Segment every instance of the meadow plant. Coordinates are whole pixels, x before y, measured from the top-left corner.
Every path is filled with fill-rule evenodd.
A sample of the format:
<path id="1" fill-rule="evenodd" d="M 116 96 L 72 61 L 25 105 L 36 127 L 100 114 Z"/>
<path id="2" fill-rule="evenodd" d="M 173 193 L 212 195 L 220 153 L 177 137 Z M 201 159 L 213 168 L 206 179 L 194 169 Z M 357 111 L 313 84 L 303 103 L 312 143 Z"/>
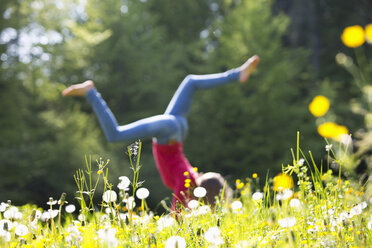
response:
<path id="1" fill-rule="evenodd" d="M 168 212 L 158 215 L 147 208 L 146 199 L 150 195 L 150 191 L 142 186 L 139 180 L 140 163 L 139 163 L 141 143 L 139 142 L 128 148 L 133 175 L 132 180 L 125 176 L 119 177 L 117 189 L 108 181 L 108 163 L 97 159 L 97 170 L 93 170 L 88 162 L 86 171 L 79 170 L 74 177 L 78 184 L 77 200 L 79 207 L 64 201 L 64 193 L 59 201 L 50 198 L 49 209 L 45 210 L 29 205 L 18 207 L 12 205 L 10 201 L 0 203 L 0 247 L 187 247 L 372 247 L 372 213 L 371 208 L 372 196 L 365 193 L 363 187 L 358 187 L 354 182 L 333 173 L 331 169 L 323 171 L 318 169 L 310 152 L 306 157 L 302 151 L 297 140 L 297 147 L 292 151 L 293 162 L 283 167 L 282 172 L 272 179 L 265 177 L 266 182 L 264 188 L 259 187 L 260 176 L 255 173 L 251 177 L 236 180 L 235 197 L 229 202 L 219 200 L 213 208 L 203 202 L 203 197 L 206 193 L 204 188 L 195 188 L 193 192 L 196 198 L 180 208 L 177 212 Z M 93 197 L 98 185 L 97 180 L 104 182 L 102 200 L 97 204 Z M 325 154 L 332 153 L 332 147 L 326 144 Z M 135 205 L 136 197 L 141 204 Z M 97 175 L 94 182 L 92 175 Z M 79 213 L 73 214 L 79 208 Z"/>

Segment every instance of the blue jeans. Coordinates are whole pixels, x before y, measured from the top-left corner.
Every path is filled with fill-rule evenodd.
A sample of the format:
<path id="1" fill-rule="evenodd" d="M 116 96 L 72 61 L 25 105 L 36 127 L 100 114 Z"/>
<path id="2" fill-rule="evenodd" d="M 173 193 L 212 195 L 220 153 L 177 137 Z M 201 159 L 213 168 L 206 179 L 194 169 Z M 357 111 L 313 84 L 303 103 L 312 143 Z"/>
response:
<path id="1" fill-rule="evenodd" d="M 197 89 L 206 89 L 225 84 L 239 79 L 239 69 L 233 69 L 222 73 L 203 75 L 188 75 L 182 82 L 172 98 L 164 114 L 142 119 L 126 125 L 119 126 L 113 114 L 105 102 L 95 88 L 90 89 L 86 94 L 86 98 L 91 105 L 97 117 L 106 137 L 109 142 L 122 141 L 132 141 L 149 137 L 156 138 L 158 144 L 168 144 L 169 141 L 176 141 L 181 142 L 186 135 L 188 130 L 188 126 L 186 117 L 190 109 L 193 95 Z"/>

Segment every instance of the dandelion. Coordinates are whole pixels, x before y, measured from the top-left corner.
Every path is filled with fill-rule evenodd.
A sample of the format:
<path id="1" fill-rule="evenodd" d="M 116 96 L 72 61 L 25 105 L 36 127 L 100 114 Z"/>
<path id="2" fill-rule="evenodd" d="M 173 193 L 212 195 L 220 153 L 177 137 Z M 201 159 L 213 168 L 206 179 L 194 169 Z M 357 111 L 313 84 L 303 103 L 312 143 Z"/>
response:
<path id="1" fill-rule="evenodd" d="M 231 203 L 231 207 L 234 212 L 240 212 L 242 209 L 243 205 L 241 201 L 237 200 Z"/>
<path id="2" fill-rule="evenodd" d="M 6 210 L 3 214 L 3 216 L 7 219 L 22 219 L 22 213 L 20 212 L 19 211 L 17 207 L 12 206 Z"/>
<path id="3" fill-rule="evenodd" d="M 219 228 L 217 227 L 210 227 L 204 234 L 204 238 L 207 242 L 211 243 L 211 244 L 216 246 L 224 244 L 224 241 L 221 235 L 221 232 Z"/>
<path id="4" fill-rule="evenodd" d="M 117 195 L 115 191 L 111 190 L 108 190 L 104 192 L 102 198 L 103 198 L 103 202 L 104 201 L 107 203 L 115 202 L 117 199 Z"/>
<path id="5" fill-rule="evenodd" d="M 149 196 L 150 193 L 148 189 L 143 187 L 141 188 L 139 188 L 136 192 L 136 194 L 137 198 L 142 199 L 140 200 L 145 199 Z"/>
<path id="6" fill-rule="evenodd" d="M 276 200 L 285 200 L 290 199 L 293 195 L 293 191 L 289 189 L 284 189 L 284 190 L 276 195 Z"/>
<path id="7" fill-rule="evenodd" d="M 285 174 L 281 173 L 274 177 L 273 181 L 274 187 L 274 191 L 282 191 L 286 189 L 292 188 L 293 186 L 293 180 L 291 176 L 287 174 Z"/>
<path id="8" fill-rule="evenodd" d="M 298 208 L 302 205 L 301 204 L 300 200 L 299 200 L 295 198 L 291 199 L 289 204 L 291 208 Z"/>
<path id="9" fill-rule="evenodd" d="M 365 28 L 365 31 L 366 41 L 371 44 L 372 42 L 372 24 L 368 24 Z"/>
<path id="10" fill-rule="evenodd" d="M 15 228 L 15 234 L 19 236 L 24 236 L 28 234 L 28 227 L 26 225 L 22 224 L 18 224 Z"/>
<path id="11" fill-rule="evenodd" d="M 294 217 L 289 217 L 285 218 L 278 220 L 278 224 L 283 228 L 289 228 L 295 226 L 296 222 L 296 218 Z"/>
<path id="12" fill-rule="evenodd" d="M 2 202 L 0 204 L 0 212 L 2 212 L 6 211 L 7 207 L 9 207 L 9 204 Z"/>
<path id="13" fill-rule="evenodd" d="M 11 234 L 7 231 L 0 230 L 0 237 L 1 237 L 5 240 L 3 241 L 10 242 L 11 238 Z"/>
<path id="14" fill-rule="evenodd" d="M 257 173 L 253 173 L 252 176 L 252 178 L 256 179 L 258 176 L 258 174 Z"/>
<path id="15" fill-rule="evenodd" d="M 126 203 L 126 208 L 130 210 L 134 209 L 136 205 L 135 200 L 133 196 L 131 196 L 127 198 L 122 201 Z"/>
<path id="16" fill-rule="evenodd" d="M 159 218 L 157 222 L 157 230 L 160 231 L 161 231 L 166 228 L 174 226 L 176 223 L 176 222 L 172 217 L 168 216 L 163 216 Z"/>
<path id="17" fill-rule="evenodd" d="M 49 209 L 49 210 L 44 212 L 41 217 L 41 218 L 43 221 L 47 221 L 47 220 L 55 218 L 59 213 L 59 210 L 55 210 Z"/>
<path id="18" fill-rule="evenodd" d="M 347 127 L 339 125 L 333 122 L 326 122 L 318 126 L 317 130 L 320 135 L 325 138 L 331 138 L 338 141 L 342 136 L 343 135 L 348 134 L 348 130 Z"/>
<path id="19" fill-rule="evenodd" d="M 116 237 L 115 238 L 116 233 L 116 229 L 112 228 L 104 228 L 106 229 L 102 229 L 98 230 L 97 234 L 99 239 L 109 247 L 116 247 L 118 243 L 118 241 Z"/>
<path id="20" fill-rule="evenodd" d="M 358 25 L 353 25 L 355 26 L 350 26 L 345 28 L 341 36 L 341 39 L 344 45 L 351 48 L 355 48 L 361 46 L 365 41 L 365 35 L 364 31 L 362 27 Z"/>
<path id="21" fill-rule="evenodd" d="M 185 239 L 179 236 L 173 236 L 167 239 L 165 244 L 165 248 L 184 248 L 186 247 L 186 243 Z"/>
<path id="22" fill-rule="evenodd" d="M 200 198 L 205 197 L 207 193 L 206 189 L 203 187 L 196 187 L 193 192 L 194 196 Z"/>
<path id="23" fill-rule="evenodd" d="M 45 204 L 47 204 L 51 206 L 57 204 L 58 201 L 53 199 L 52 197 L 49 197 L 49 201 Z"/>
<path id="24" fill-rule="evenodd" d="M 192 200 L 188 202 L 188 207 L 191 209 L 195 209 L 199 206 L 199 202 L 196 200 Z"/>
<path id="25" fill-rule="evenodd" d="M 86 218 L 84 214 L 80 214 L 78 217 L 78 219 L 81 223 L 82 222 L 86 220 Z"/>
<path id="26" fill-rule="evenodd" d="M 319 96 L 314 97 L 312 101 L 309 105 L 309 110 L 311 113 L 312 114 L 317 117 L 320 117 L 324 115 L 328 112 L 330 105 L 330 103 L 327 97 L 321 95 L 317 95 Z"/>
<path id="27" fill-rule="evenodd" d="M 260 192 L 256 192 L 252 195 L 252 199 L 255 201 L 260 201 L 262 198 L 263 200 L 264 194 Z"/>
<path id="28" fill-rule="evenodd" d="M 13 227 L 13 225 L 11 221 L 7 220 L 0 220 L 0 232 L 3 231 L 8 231 L 12 229 Z"/>
<path id="29" fill-rule="evenodd" d="M 117 186 L 120 190 L 127 190 L 130 184 L 130 180 L 129 178 L 125 176 L 120 176 L 122 177 L 119 177 L 120 182 L 119 183 Z"/>
<path id="30" fill-rule="evenodd" d="M 66 206 L 65 209 L 67 213 L 73 213 L 76 209 L 75 205 L 71 204 L 70 204 Z"/>

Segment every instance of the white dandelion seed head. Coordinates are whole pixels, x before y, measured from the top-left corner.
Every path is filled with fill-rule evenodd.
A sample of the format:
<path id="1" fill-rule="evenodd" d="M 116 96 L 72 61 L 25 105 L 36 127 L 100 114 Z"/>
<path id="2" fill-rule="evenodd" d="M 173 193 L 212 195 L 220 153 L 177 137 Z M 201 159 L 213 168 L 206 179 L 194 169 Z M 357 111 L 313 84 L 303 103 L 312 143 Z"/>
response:
<path id="1" fill-rule="evenodd" d="M 10 242 L 11 238 L 11 236 L 10 232 L 6 231 L 0 230 L 0 237 L 1 237 L 3 238 L 5 242 Z"/>
<path id="2" fill-rule="evenodd" d="M 26 225 L 22 224 L 18 224 L 15 228 L 15 234 L 19 236 L 24 236 L 28 234 L 28 227 Z"/>
<path id="3" fill-rule="evenodd" d="M 372 220 L 368 222 L 367 226 L 369 230 L 372 230 Z"/>
<path id="4" fill-rule="evenodd" d="M 71 204 L 70 204 L 65 207 L 65 211 L 68 213 L 73 213 L 76 209 L 75 205 Z"/>
<path id="5" fill-rule="evenodd" d="M 352 208 L 351 209 L 349 214 L 351 216 L 348 218 L 350 218 L 356 215 L 360 215 L 362 212 L 362 206 L 359 204 L 354 207 Z"/>
<path id="6" fill-rule="evenodd" d="M 301 201 L 298 199 L 295 198 L 291 199 L 289 204 L 291 208 L 299 208 L 301 205 Z"/>
<path id="7" fill-rule="evenodd" d="M 255 201 L 260 201 L 262 198 L 263 200 L 264 194 L 260 192 L 256 192 L 252 195 L 252 199 Z"/>
<path id="8" fill-rule="evenodd" d="M 238 212 L 242 210 L 243 205 L 241 201 L 237 200 L 231 203 L 231 207 L 234 212 Z"/>
<path id="9" fill-rule="evenodd" d="M 117 195 L 115 191 L 111 190 L 108 190 L 104 192 L 102 198 L 103 198 L 103 202 L 104 201 L 107 203 L 115 202 L 117 199 Z"/>
<path id="10" fill-rule="evenodd" d="M 188 207 L 188 208 L 192 209 L 192 210 L 197 208 L 199 206 L 199 202 L 196 200 L 192 200 L 190 201 L 189 201 L 187 205 Z"/>
<path id="11" fill-rule="evenodd" d="M 134 209 L 136 205 L 135 200 L 133 196 L 129 196 L 128 198 L 124 199 L 123 198 L 123 202 L 127 203 L 126 204 L 126 208 L 130 210 Z"/>
<path id="12" fill-rule="evenodd" d="M 116 237 L 115 238 L 116 232 L 117 232 L 115 228 L 104 228 L 106 229 L 102 229 L 98 230 L 97 234 L 100 241 L 106 244 L 107 244 L 108 247 L 116 247 L 118 243 L 118 241 Z"/>
<path id="13" fill-rule="evenodd" d="M 196 187 L 193 192 L 194 196 L 198 198 L 202 198 L 206 196 L 207 192 L 205 188 L 203 187 Z"/>
<path id="14" fill-rule="evenodd" d="M 0 212 L 2 212 L 6 211 L 7 207 L 9 207 L 9 204 L 2 202 L 0 204 Z"/>
<path id="15" fill-rule="evenodd" d="M 117 186 L 120 190 L 127 190 L 130 185 L 130 183 L 131 183 L 129 178 L 125 176 L 120 176 L 122 177 L 119 177 L 120 182 L 119 183 Z"/>
<path id="16" fill-rule="evenodd" d="M 0 220 L 0 232 L 3 231 L 8 231 L 12 229 L 13 227 L 13 226 L 12 222 L 6 219 L 2 219 L 4 220 Z"/>
<path id="17" fill-rule="evenodd" d="M 167 239 L 165 244 L 165 248 L 186 248 L 186 243 L 185 239 L 179 236 L 173 236 Z"/>
<path id="18" fill-rule="evenodd" d="M 163 216 L 159 218 L 157 222 L 157 230 L 160 231 L 161 231 L 166 228 L 171 227 L 175 225 L 176 225 L 176 223 L 175 219 L 169 216 Z"/>
<path id="19" fill-rule="evenodd" d="M 217 227 L 210 227 L 204 234 L 204 239 L 211 244 L 216 246 L 224 244 L 224 241 L 221 235 L 221 232 L 219 228 Z"/>
<path id="20" fill-rule="evenodd" d="M 367 208 L 368 205 L 367 202 L 364 201 L 359 204 L 362 210 L 363 209 Z"/>
<path id="21" fill-rule="evenodd" d="M 148 189 L 143 187 L 141 188 L 139 188 L 136 192 L 136 194 L 137 198 L 142 199 L 140 200 L 145 199 L 149 196 L 150 193 Z"/>
<path id="22" fill-rule="evenodd" d="M 48 202 L 45 204 L 52 205 L 50 206 L 57 204 L 58 201 L 57 200 L 53 200 L 53 199 L 54 198 L 50 197 Z"/>
<path id="23" fill-rule="evenodd" d="M 78 217 L 78 219 L 81 223 L 82 222 L 86 220 L 86 218 L 84 214 L 80 214 Z"/>
<path id="24" fill-rule="evenodd" d="M 278 220 L 278 224 L 283 228 L 289 228 L 295 226 L 296 222 L 296 218 L 294 217 L 289 217 L 285 218 Z"/>
<path id="25" fill-rule="evenodd" d="M 20 213 L 17 207 L 13 206 L 9 207 L 3 214 L 4 218 L 9 219 L 21 219 L 22 217 L 22 213 Z"/>

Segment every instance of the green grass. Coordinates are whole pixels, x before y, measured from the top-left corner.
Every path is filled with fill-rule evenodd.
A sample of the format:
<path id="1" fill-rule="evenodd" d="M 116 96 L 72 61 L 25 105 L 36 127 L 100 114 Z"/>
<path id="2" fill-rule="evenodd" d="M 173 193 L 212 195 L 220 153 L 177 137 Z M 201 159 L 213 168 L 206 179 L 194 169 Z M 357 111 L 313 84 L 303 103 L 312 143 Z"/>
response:
<path id="1" fill-rule="evenodd" d="M 307 158 L 298 145 L 293 153 L 293 163 L 283 167 L 283 172 L 295 179 L 298 185 L 290 186 L 289 177 L 278 177 L 272 180 L 263 175 L 261 180 L 267 181 L 263 189 L 258 189 L 258 182 L 260 175 L 237 180 L 235 198 L 227 202 L 219 199 L 214 209 L 199 200 L 193 210 L 181 207 L 179 212 L 165 214 L 161 216 L 155 215 L 147 208 L 145 198 L 135 207 L 124 189 L 118 190 L 107 181 L 108 164 L 100 159 L 96 171 L 92 170 L 91 162 L 87 161 L 86 169 L 77 171 L 75 177 L 78 187 L 77 199 L 79 203 L 80 212 L 75 214 L 67 213 L 63 195 L 57 204 L 52 198 L 49 212 L 31 205 L 17 207 L 2 203 L 0 207 L 0 247 L 214 247 L 372 247 L 372 224 L 371 197 L 364 188 L 349 180 L 333 174 L 331 170 L 324 171 L 316 169 L 310 152 Z M 139 180 L 140 143 L 128 149 L 134 175 L 130 186 L 133 193 L 141 187 Z M 99 179 L 104 182 L 105 198 L 98 207 L 94 205 L 94 196 L 102 200 L 102 196 L 95 196 Z M 124 188 L 126 188 L 125 181 L 122 177 Z M 93 180 L 96 176 L 98 171 L 98 179 Z M 337 160 L 338 163 L 342 165 L 342 161 Z"/>

